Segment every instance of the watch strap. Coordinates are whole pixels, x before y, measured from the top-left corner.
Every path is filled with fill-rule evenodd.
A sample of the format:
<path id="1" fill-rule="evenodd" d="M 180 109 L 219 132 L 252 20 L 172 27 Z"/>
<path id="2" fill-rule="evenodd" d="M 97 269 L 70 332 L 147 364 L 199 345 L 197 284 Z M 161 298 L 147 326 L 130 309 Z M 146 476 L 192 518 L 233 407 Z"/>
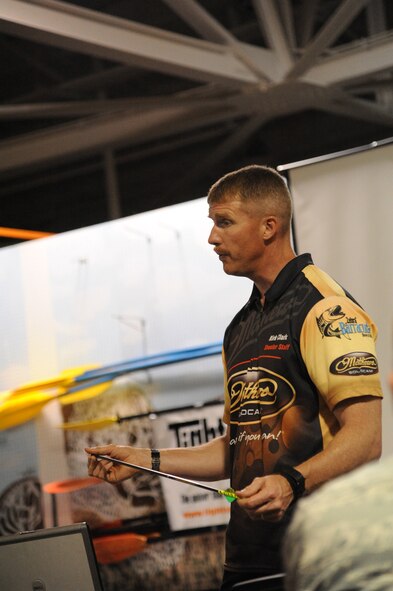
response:
<path id="1" fill-rule="evenodd" d="M 291 466 L 287 465 L 285 466 L 281 466 L 279 471 L 277 473 L 281 475 L 286 478 L 292 489 L 294 498 L 293 500 L 295 501 L 304 495 L 305 491 L 305 479 L 301 472 L 297 470 Z"/>
<path id="2" fill-rule="evenodd" d="M 157 449 L 151 449 L 151 465 L 152 469 L 156 470 L 160 470 L 160 451 Z"/>

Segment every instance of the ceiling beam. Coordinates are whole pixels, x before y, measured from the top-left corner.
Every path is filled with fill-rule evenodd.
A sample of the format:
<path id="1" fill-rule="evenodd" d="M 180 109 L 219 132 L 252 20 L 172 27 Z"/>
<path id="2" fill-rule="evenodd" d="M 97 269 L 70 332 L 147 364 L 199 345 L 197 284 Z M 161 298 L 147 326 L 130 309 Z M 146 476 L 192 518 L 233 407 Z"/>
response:
<path id="1" fill-rule="evenodd" d="M 121 165 L 138 162 L 149 158 L 166 157 L 170 152 L 226 136 L 238 126 L 237 122 L 224 121 L 222 125 L 195 131 L 185 135 L 168 138 L 143 146 L 132 146 L 128 152 L 124 150 L 116 155 L 116 164 Z M 72 166 L 64 166 L 60 169 L 46 170 L 44 175 L 17 175 L 15 180 L 7 179 L 7 183 L 0 184 L 0 199 L 19 192 L 23 192 L 61 182 L 68 179 L 80 177 L 90 174 L 96 174 L 102 170 L 102 159 L 97 158 L 87 161 L 79 162 Z M 3 175 L 3 179 L 13 175 Z"/>
<path id="2" fill-rule="evenodd" d="M 255 115 L 262 118 L 250 121 L 251 129 L 262 120 L 306 109 L 310 100 L 314 101 L 315 92 L 320 93 L 320 88 L 296 83 L 273 86 L 263 93 L 256 87 L 253 92 L 241 93 L 225 98 L 218 96 L 202 100 L 196 97 L 183 101 L 174 99 L 144 110 L 138 109 L 87 118 L 69 124 L 50 127 L 43 131 L 33 133 L 0 142 L 0 172 L 14 173 L 22 168 L 42 167 L 60 160 L 71 159 L 101 151 L 106 148 L 114 148 L 146 144 L 152 141 L 221 123 Z M 252 131 L 246 126 L 237 141 Z"/>
<path id="3" fill-rule="evenodd" d="M 317 34 L 310 44 L 306 46 L 305 50 L 302 56 L 288 73 L 287 78 L 292 80 L 298 78 L 313 66 L 320 55 L 324 50 L 334 43 L 334 42 L 370 0 L 343 0 L 337 9 L 328 21 Z"/>
<path id="4" fill-rule="evenodd" d="M 393 90 L 393 77 L 377 79 L 372 79 L 362 83 L 358 83 L 350 84 L 343 88 L 347 93 L 354 94 L 359 94 L 374 93 L 378 92 L 382 90 Z"/>
<path id="5" fill-rule="evenodd" d="M 372 102 L 361 99 L 355 98 L 338 89 L 327 90 L 325 97 L 322 96 L 318 104 L 318 108 L 327 112 L 334 113 L 363 121 L 367 121 L 374 124 L 378 124 L 393 127 L 393 113 L 382 106 Z"/>
<path id="6" fill-rule="evenodd" d="M 170 95 L 157 95 L 148 97 L 144 96 L 118 99 L 102 99 L 79 101 L 63 101 L 17 104 L 0 104 L 0 120 L 25 119 L 50 119 L 73 118 L 101 114 L 114 114 L 132 110 L 134 114 L 140 113 L 145 117 L 150 109 L 158 110 L 161 106 L 165 108 L 176 104 L 189 106 L 196 105 L 198 100 L 207 100 L 215 98 L 214 89 L 205 84 L 204 86 Z"/>
<path id="7" fill-rule="evenodd" d="M 29 68 L 33 68 L 43 74 L 47 80 L 57 83 L 61 83 L 63 80 L 56 70 L 35 57 L 35 52 L 33 51 L 21 48 L 20 41 L 16 39 L 8 40 L 4 37 L 0 39 L 0 44 L 2 47 L 1 53 L 4 61 L 9 61 L 9 56 L 7 56 L 7 52 L 15 55 L 20 60 L 26 63 Z"/>
<path id="8" fill-rule="evenodd" d="M 386 17 L 384 4 L 383 0 L 372 0 L 367 7 L 367 22 L 368 32 L 371 36 L 377 34 L 386 30 Z"/>
<path id="9" fill-rule="evenodd" d="M 183 0 L 180 2 L 177 0 L 162 0 L 192 28 L 204 38 L 215 43 L 223 43 L 233 51 L 234 55 L 262 81 L 270 80 L 268 74 L 263 68 L 263 63 L 257 63 L 252 60 L 247 52 L 243 50 L 242 45 L 230 31 L 229 31 L 198 3 L 194 0 Z"/>
<path id="10" fill-rule="evenodd" d="M 25 94 L 19 95 L 9 100 L 9 103 L 14 104 L 27 103 L 39 100 L 46 100 L 52 97 L 65 97 L 78 95 L 81 92 L 86 92 L 99 89 L 106 85 L 119 83 L 135 76 L 135 72 L 139 73 L 140 71 L 125 65 L 118 65 L 106 69 L 102 71 L 88 74 L 42 88 L 35 89 Z"/>
<path id="11" fill-rule="evenodd" d="M 373 0 L 367 7 L 367 26 L 369 35 L 376 35 L 387 30 L 387 23 L 384 4 L 383 0 Z M 385 88 L 376 90 L 375 95 L 377 102 L 381 105 L 388 108 L 392 105 L 392 101 L 393 97 L 391 88 Z"/>
<path id="12" fill-rule="evenodd" d="M 276 7 L 273 0 L 253 0 L 253 5 L 262 33 L 267 39 L 269 46 L 273 49 L 282 68 L 285 72 L 293 65 L 293 57 L 287 41 L 287 38 Z"/>
<path id="13" fill-rule="evenodd" d="M 163 30 L 52 0 L 37 0 L 33 2 L 20 0 L 0 0 L 0 31 L 27 38 L 40 43 L 51 44 L 71 51 L 84 53 L 112 61 L 133 65 L 169 74 L 201 81 L 234 81 L 243 84 L 254 84 L 258 82 L 258 77 L 231 52 L 225 46 L 168 32 Z"/>
<path id="14" fill-rule="evenodd" d="M 194 0 L 182 0 L 180 3 L 179 0 L 161 0 L 174 12 L 183 20 L 195 31 L 199 33 L 201 37 L 214 43 L 232 45 L 238 42 L 231 33 L 199 4 Z"/>
<path id="15" fill-rule="evenodd" d="M 55 126 L 42 131 L 20 136 L 15 139 L 0 141 L 0 172 L 11 172 L 24 168 L 39 167 L 50 163 L 78 158 L 83 155 L 99 152 L 106 148 L 114 148 L 137 145 L 202 128 L 245 115 L 240 106 L 225 105 L 222 101 L 209 103 L 209 101 L 195 103 L 161 105 L 156 109 L 148 109 L 144 114 L 135 110 L 104 116 L 97 116 L 60 126 Z"/>
<path id="16" fill-rule="evenodd" d="M 166 96 L 160 97 L 143 98 L 121 99 L 87 101 L 77 101 L 42 103 L 32 103 L 12 105 L 0 105 L 0 120 L 41 119 L 51 119 L 72 118 L 104 113 L 113 113 L 126 110 L 131 108 L 145 112 L 150 107 L 167 106 L 169 103 L 174 104 L 176 98 Z"/>
<path id="17" fill-rule="evenodd" d="M 337 85 L 349 83 L 351 81 L 358 81 L 366 79 L 376 74 L 386 72 L 392 71 L 393 67 L 392 57 L 393 53 L 393 39 L 391 33 L 386 33 L 386 35 L 378 37 L 373 44 L 371 41 L 361 41 L 346 51 L 340 51 L 328 58 L 326 58 L 317 65 L 310 69 L 308 73 L 302 77 L 304 81 L 325 86 L 334 84 Z"/>
<path id="18" fill-rule="evenodd" d="M 279 4 L 279 8 L 282 16 L 282 20 L 283 24 L 289 44 L 289 47 L 291 50 L 296 48 L 297 44 L 295 28 L 294 19 L 293 6 L 291 0 L 282 0 Z"/>
<path id="19" fill-rule="evenodd" d="M 337 88 L 328 88 L 318 85 L 301 82 L 288 82 L 274 85 L 262 94 L 259 88 L 255 88 L 253 92 L 241 93 L 228 98 L 208 96 L 203 100 L 195 97 L 186 101 L 169 99 L 164 103 L 144 109 L 136 108 L 122 112 L 87 118 L 74 123 L 49 128 L 43 131 L 25 135 L 12 140 L 6 140 L 0 143 L 0 172 L 12 174 L 23 168 L 42 167 L 60 160 L 71 160 L 87 154 L 97 153 L 106 148 L 132 147 L 146 145 L 150 142 L 208 127 L 246 117 L 251 118 L 249 123 L 237 137 L 235 143 L 241 141 L 254 131 L 254 126 L 262 125 L 263 121 L 312 108 L 325 110 L 381 124 L 393 125 L 393 117 L 388 111 L 368 102 L 354 99 Z"/>
<path id="20" fill-rule="evenodd" d="M 309 42 L 312 37 L 319 5 L 319 0 L 302 0 L 300 7 L 299 13 L 299 17 L 297 20 L 297 31 L 298 43 L 299 47 L 305 47 Z"/>

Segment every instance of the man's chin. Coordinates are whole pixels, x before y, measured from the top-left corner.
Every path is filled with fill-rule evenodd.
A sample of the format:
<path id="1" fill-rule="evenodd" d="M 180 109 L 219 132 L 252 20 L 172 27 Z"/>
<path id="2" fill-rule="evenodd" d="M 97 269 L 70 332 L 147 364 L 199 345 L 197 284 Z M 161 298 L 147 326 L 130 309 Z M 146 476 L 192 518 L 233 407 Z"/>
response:
<path id="1" fill-rule="evenodd" d="M 223 271 L 227 274 L 233 276 L 243 276 L 243 274 L 237 269 L 235 267 L 225 263 L 224 261 L 223 263 Z"/>

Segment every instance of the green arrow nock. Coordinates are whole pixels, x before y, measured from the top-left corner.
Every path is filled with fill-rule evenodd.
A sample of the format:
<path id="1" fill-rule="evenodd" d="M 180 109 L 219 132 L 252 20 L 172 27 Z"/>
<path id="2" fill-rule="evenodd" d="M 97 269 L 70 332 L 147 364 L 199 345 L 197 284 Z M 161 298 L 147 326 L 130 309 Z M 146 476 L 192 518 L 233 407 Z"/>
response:
<path id="1" fill-rule="evenodd" d="M 230 488 L 223 490 L 221 489 L 217 490 L 218 494 L 219 494 L 225 497 L 228 502 L 231 503 L 235 501 L 238 498 L 234 490 L 235 489 Z"/>

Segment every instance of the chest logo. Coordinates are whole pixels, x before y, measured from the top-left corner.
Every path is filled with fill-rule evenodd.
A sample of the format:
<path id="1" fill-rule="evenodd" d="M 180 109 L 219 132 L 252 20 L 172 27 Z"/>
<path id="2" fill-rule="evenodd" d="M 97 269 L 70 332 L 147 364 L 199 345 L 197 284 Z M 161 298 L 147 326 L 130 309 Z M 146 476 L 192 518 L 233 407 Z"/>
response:
<path id="1" fill-rule="evenodd" d="M 230 376 L 228 382 L 228 389 L 231 399 L 231 422 L 240 424 L 250 424 L 258 422 L 263 418 L 267 418 L 276 416 L 292 405 L 296 397 L 296 393 L 294 388 L 290 382 L 278 374 L 263 367 L 250 367 L 246 369 L 235 373 Z"/>

